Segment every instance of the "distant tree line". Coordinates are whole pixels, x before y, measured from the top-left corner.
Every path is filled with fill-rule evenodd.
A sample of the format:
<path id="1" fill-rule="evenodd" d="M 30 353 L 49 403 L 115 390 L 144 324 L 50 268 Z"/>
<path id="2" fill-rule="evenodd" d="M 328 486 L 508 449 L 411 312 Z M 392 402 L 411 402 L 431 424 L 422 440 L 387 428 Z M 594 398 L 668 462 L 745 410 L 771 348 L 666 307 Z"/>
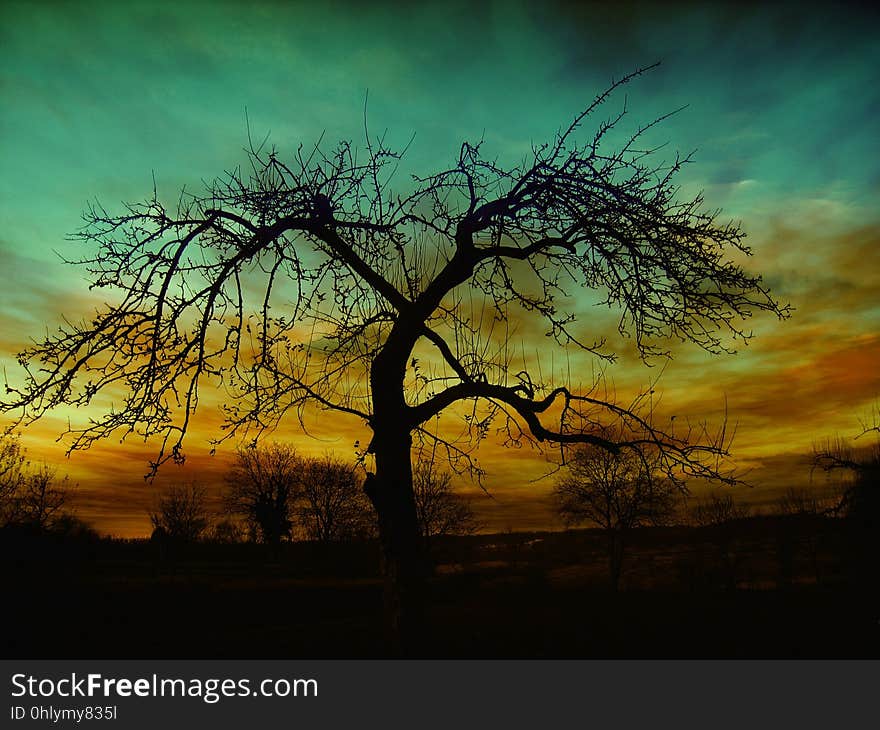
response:
<path id="1" fill-rule="evenodd" d="M 567 527 L 586 525 L 601 529 L 605 532 L 608 578 L 612 590 L 618 590 L 631 529 L 650 526 L 686 526 L 709 529 L 730 588 L 736 587 L 736 524 L 758 515 L 753 506 L 736 499 L 734 490 L 713 489 L 698 499 L 692 498 L 685 485 L 673 483 L 658 467 L 648 450 L 638 453 L 621 451 L 614 453 L 588 444 L 573 449 L 551 493 L 556 512 Z M 764 514 L 784 518 L 787 522 L 779 524 L 776 549 L 781 572 L 790 574 L 796 541 L 805 544 L 818 582 L 820 573 L 817 536 L 818 520 L 831 517 L 845 517 L 848 523 L 873 526 L 878 510 L 864 507 L 879 491 L 875 488 L 880 449 L 875 448 L 871 455 L 858 459 L 837 442 L 816 452 L 814 463 L 824 469 L 847 469 L 856 473 L 856 479 L 837 494 L 821 494 L 815 489 L 790 487 L 769 506 Z M 872 529 L 860 529 L 861 533 L 870 534 Z M 804 520 L 812 520 L 811 525 L 804 525 Z"/>
<path id="2" fill-rule="evenodd" d="M 364 480 L 356 465 L 334 455 L 303 457 L 287 444 L 271 443 L 264 445 L 239 449 L 227 474 L 220 519 L 213 521 L 205 490 L 197 485 L 173 485 L 159 495 L 150 513 L 154 539 L 169 539 L 187 542 L 205 538 L 220 542 L 253 541 L 276 548 L 282 543 L 296 538 L 325 543 L 370 539 L 376 537 L 376 515 L 364 489 Z M 434 471 L 429 465 L 417 465 L 415 490 L 420 530 L 427 547 L 431 540 L 441 535 L 473 533 L 478 526 L 469 502 L 454 492 L 449 474 Z"/>

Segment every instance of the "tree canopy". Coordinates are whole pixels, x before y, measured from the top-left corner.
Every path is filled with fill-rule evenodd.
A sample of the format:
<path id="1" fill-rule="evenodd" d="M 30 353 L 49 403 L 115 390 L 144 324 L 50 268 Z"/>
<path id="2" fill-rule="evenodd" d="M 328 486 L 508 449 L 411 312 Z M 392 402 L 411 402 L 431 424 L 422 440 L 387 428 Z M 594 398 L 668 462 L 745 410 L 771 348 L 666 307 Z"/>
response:
<path id="1" fill-rule="evenodd" d="M 70 432 L 73 450 L 110 436 L 160 437 L 161 446 L 154 468 L 167 459 L 183 459 L 182 441 L 207 383 L 226 389 L 226 433 L 256 436 L 311 404 L 360 417 L 373 431 L 370 453 L 406 433 L 441 442 L 451 460 L 470 460 L 470 445 L 496 429 L 508 443 L 587 443 L 608 449 L 658 447 L 666 472 L 717 477 L 715 457 L 725 450 L 725 434 L 664 433 L 642 412 L 643 400 L 620 405 L 593 384 L 562 382 L 516 355 L 510 323 L 528 319 L 557 345 L 614 360 L 601 335 L 586 337 L 570 298 L 582 290 L 594 291 L 599 305 L 617 311 L 619 331 L 632 338 L 642 358 L 668 354 L 667 339 L 689 341 L 710 352 L 727 351 L 750 336 L 744 320 L 760 309 L 785 317 L 787 311 L 739 261 L 749 253 L 741 228 L 704 209 L 702 195 L 684 199 L 673 180 L 688 158 L 657 162 L 656 149 L 645 149 L 645 132 L 665 117 L 621 135 L 627 104 L 583 135 L 585 121 L 595 116 L 617 89 L 648 69 L 641 69 L 614 83 L 545 144 L 537 144 L 520 164 L 504 165 L 486 153 L 483 142 L 462 144 L 450 167 L 397 184 L 403 156 L 366 131 L 364 150 L 350 144 L 300 146 L 291 157 L 251 142 L 247 169 L 233 169 L 196 194 L 185 190 L 171 206 L 157 193 L 114 214 L 96 203 L 85 213 L 85 226 L 76 236 L 89 250 L 81 260 L 95 289 L 107 291 L 108 302 L 86 320 L 68 321 L 18 356 L 27 373 L 23 385 L 10 386 L 3 410 L 19 410 L 27 422 L 62 404 L 88 407 L 103 390 L 119 394 L 119 404 Z M 430 426 L 446 408 L 462 402 L 476 404 L 463 411 L 465 440 L 449 438 Z M 626 435 L 612 443 L 601 434 L 610 424 Z M 429 363 L 418 355 L 427 346 L 435 353 Z"/>

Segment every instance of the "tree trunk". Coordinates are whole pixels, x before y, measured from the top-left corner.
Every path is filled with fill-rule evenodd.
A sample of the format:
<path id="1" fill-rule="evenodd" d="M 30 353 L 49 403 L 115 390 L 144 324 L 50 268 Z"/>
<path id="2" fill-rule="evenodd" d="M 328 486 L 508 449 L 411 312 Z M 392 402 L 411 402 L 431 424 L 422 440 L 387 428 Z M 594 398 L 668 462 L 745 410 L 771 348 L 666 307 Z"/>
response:
<path id="1" fill-rule="evenodd" d="M 386 635 L 390 653 L 397 656 L 416 656 L 425 642 L 424 604 L 427 573 L 427 562 L 424 546 L 418 526 L 412 485 L 411 438 L 409 434 L 398 432 L 380 439 L 377 432 L 373 448 L 376 464 L 376 474 L 368 476 L 364 489 L 377 511 L 383 562 Z"/>
<path id="2" fill-rule="evenodd" d="M 612 591 L 617 592 L 619 588 L 620 579 L 622 571 L 624 549 L 623 534 L 618 530 L 613 529 L 608 531 L 608 546 L 609 576 L 610 586 Z"/>

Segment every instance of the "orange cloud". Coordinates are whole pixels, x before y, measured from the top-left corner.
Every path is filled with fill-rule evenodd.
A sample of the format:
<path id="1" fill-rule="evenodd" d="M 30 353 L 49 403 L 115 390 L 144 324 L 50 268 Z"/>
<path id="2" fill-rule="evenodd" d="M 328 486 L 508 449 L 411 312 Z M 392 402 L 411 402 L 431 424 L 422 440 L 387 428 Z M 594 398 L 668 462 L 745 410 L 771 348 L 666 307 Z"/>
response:
<path id="1" fill-rule="evenodd" d="M 658 425 L 690 419 L 720 421 L 726 399 L 730 421 L 739 425 L 733 450 L 740 464 L 753 467 L 751 478 L 771 491 L 749 491 L 747 499 L 761 502 L 791 479 L 809 485 L 809 469 L 802 463 L 812 443 L 825 435 L 853 433 L 869 405 L 880 395 L 880 327 L 880 226 L 872 225 L 825 234 L 801 228 L 777 227 L 767 232 L 766 243 L 759 247 L 756 268 L 765 268 L 777 294 L 798 306 L 791 320 L 779 323 L 767 317 L 755 319 L 756 339 L 735 357 L 710 357 L 691 345 L 673 343 L 674 358 L 662 371 L 654 402 Z M 33 457 L 56 463 L 79 484 L 74 503 L 80 515 L 104 531 L 124 535 L 145 534 L 149 528 L 147 513 L 156 489 L 172 481 L 204 483 L 217 506 L 234 443 L 222 447 L 216 456 L 209 456 L 210 440 L 220 435 L 222 392 L 204 389 L 200 412 L 186 439 L 187 464 L 165 468 L 153 486 L 143 481 L 148 461 L 156 455 L 156 443 L 101 443 L 64 461 L 62 446 L 54 443 L 70 415 L 75 422 L 89 413 L 57 413 L 34 425 L 24 436 Z M 473 497 L 482 521 L 493 529 L 557 526 L 548 497 L 553 479 L 538 479 L 549 470 L 543 455 L 529 448 L 505 449 L 493 435 L 477 451 L 491 498 L 463 479 L 457 487 Z M 355 441 L 364 447 L 371 432 L 358 418 L 314 409 L 305 414 L 306 437 L 292 414 L 272 438 L 289 441 L 306 455 L 331 451 L 353 458 Z M 513 363 L 534 367 L 540 358 L 546 379 L 552 374 L 591 383 L 596 372 L 591 357 L 576 353 L 566 356 L 544 336 L 544 327 L 513 314 L 503 334 L 512 336 Z M 609 388 L 624 403 L 661 373 L 661 368 L 643 368 L 631 341 L 617 336 L 613 312 L 587 307 L 579 321 L 584 340 L 592 341 L 606 334 L 621 360 L 607 369 Z M 23 277 L 14 306 L 3 309 L 4 331 L 0 344 L 7 356 L 20 346 L 22 327 L 54 310 L 56 300 L 50 283 L 22 258 L 15 267 L 32 272 Z M 424 346 L 419 353 L 425 367 L 438 359 L 432 347 Z M 88 312 L 94 301 L 83 296 L 68 311 Z M 495 349 L 501 345 L 501 330 L 497 328 L 487 338 Z"/>

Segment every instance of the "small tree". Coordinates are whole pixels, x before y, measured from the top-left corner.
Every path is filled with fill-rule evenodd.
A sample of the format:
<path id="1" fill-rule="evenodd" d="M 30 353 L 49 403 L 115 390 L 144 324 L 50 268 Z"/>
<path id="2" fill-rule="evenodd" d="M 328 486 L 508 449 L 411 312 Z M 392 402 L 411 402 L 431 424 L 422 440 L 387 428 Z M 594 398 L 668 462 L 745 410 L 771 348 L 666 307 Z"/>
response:
<path id="1" fill-rule="evenodd" d="M 161 534 L 176 542 L 196 542 L 209 527 L 209 514 L 206 503 L 206 491 L 194 484 L 189 486 L 174 485 L 158 498 L 156 506 L 150 513 L 150 518 L 153 525 L 155 534 Z"/>
<path id="2" fill-rule="evenodd" d="M 49 529 L 62 514 L 70 490 L 69 479 L 65 476 L 60 481 L 56 479 L 57 470 L 44 463 L 31 468 L 25 476 L 16 503 L 16 520 L 20 524 L 42 530 Z"/>
<path id="3" fill-rule="evenodd" d="M 45 463 L 35 464 L 29 460 L 17 437 L 8 435 L 0 439 L 0 526 L 9 525 L 21 526 L 43 531 L 53 526 L 56 521 L 64 515 L 63 509 L 68 499 L 71 487 L 67 477 L 57 479 L 57 470 Z"/>
<path id="4" fill-rule="evenodd" d="M 880 440 L 859 449 L 854 448 L 838 438 L 828 440 L 814 447 L 813 459 L 814 467 L 827 471 L 843 470 L 852 474 L 852 480 L 844 487 L 839 503 L 830 511 L 842 515 L 848 541 L 848 558 L 849 578 L 858 589 L 868 591 L 873 597 L 880 593 Z M 876 413 L 873 425 L 866 426 L 860 436 L 877 435 L 880 431 Z"/>
<path id="5" fill-rule="evenodd" d="M 613 591 L 618 589 L 624 558 L 627 533 L 634 528 L 668 523 L 676 511 L 679 492 L 675 484 L 658 473 L 654 462 L 635 452 L 614 453 L 594 446 L 581 446 L 572 452 L 565 476 L 559 479 L 554 487 L 553 494 L 559 514 L 567 526 L 585 523 L 592 523 L 606 531 L 609 580 Z"/>
<path id="6" fill-rule="evenodd" d="M 95 541 L 100 540 L 100 535 L 96 529 L 89 523 L 73 514 L 68 512 L 64 512 L 53 519 L 51 527 L 53 533 L 64 537 L 87 541 Z"/>
<path id="7" fill-rule="evenodd" d="M 374 533 L 375 516 L 371 505 L 364 492 L 354 464 L 348 464 L 336 457 L 328 455 L 323 457 L 304 460 L 298 475 L 298 520 L 308 539 L 324 542 L 335 542 L 367 537 Z"/>
<path id="8" fill-rule="evenodd" d="M 813 467 L 827 472 L 838 471 L 849 472 L 853 479 L 842 488 L 839 502 L 829 511 L 844 515 L 869 512 L 873 504 L 880 504 L 880 495 L 874 494 L 880 481 L 880 439 L 871 444 L 867 444 L 859 448 L 855 448 L 840 438 L 834 438 L 815 445 L 813 451 Z M 880 434 L 880 426 L 876 425 L 865 429 L 859 436 L 869 435 L 873 432 Z M 880 516 L 880 508 L 876 513 Z"/>
<path id="9" fill-rule="evenodd" d="M 790 487 L 776 501 L 776 512 L 787 519 L 779 525 L 777 538 L 779 546 L 780 557 L 790 555 L 791 566 L 793 571 L 794 554 L 797 540 L 805 544 L 817 584 L 821 582 L 821 573 L 819 556 L 820 526 L 829 511 L 825 503 L 826 499 L 821 498 L 813 489 Z M 784 570 L 780 570 L 782 581 L 786 580 Z"/>
<path id="10" fill-rule="evenodd" d="M 211 531 L 211 538 L 214 542 L 228 544 L 242 542 L 245 536 L 245 532 L 242 527 L 237 521 L 230 519 L 222 519 L 215 523 Z"/>
<path id="11" fill-rule="evenodd" d="M 748 518 L 751 514 L 751 509 L 748 505 L 738 504 L 732 494 L 719 494 L 712 492 L 706 497 L 696 502 L 690 510 L 691 521 L 697 526 L 704 527 L 719 526 L 733 521 Z"/>
<path id="12" fill-rule="evenodd" d="M 807 515 L 814 516 L 818 515 L 823 512 L 819 496 L 812 490 L 801 488 L 789 487 L 785 493 L 776 500 L 776 507 L 779 514 L 786 516 L 803 516 Z"/>
<path id="13" fill-rule="evenodd" d="M 15 524 L 18 518 L 18 500 L 22 486 L 26 478 L 26 469 L 27 465 L 25 453 L 17 436 L 7 435 L 0 440 L 0 526 Z"/>
<path id="14" fill-rule="evenodd" d="M 432 542 L 435 538 L 453 534 L 464 535 L 472 534 L 479 529 L 479 524 L 468 500 L 455 493 L 452 488 L 451 473 L 435 471 L 431 463 L 419 463 L 414 470 L 413 479 L 413 487 L 417 517 L 420 531 L 426 547 L 429 551 Z"/>
<path id="15" fill-rule="evenodd" d="M 239 449 L 232 467 L 226 478 L 228 488 L 224 498 L 227 511 L 242 518 L 261 541 L 276 549 L 283 539 L 290 539 L 292 530 L 292 513 L 297 494 L 300 473 L 303 467 L 303 462 L 292 447 L 278 443 Z"/>
<path id="16" fill-rule="evenodd" d="M 26 465 L 26 458 L 24 450 L 17 436 L 7 435 L 0 438 L 0 504 L 5 515 L 19 489 L 24 478 L 24 473 Z"/>
<path id="17" fill-rule="evenodd" d="M 737 503 L 733 495 L 728 493 L 722 494 L 712 491 L 708 496 L 696 502 L 690 509 L 691 522 L 699 527 L 712 528 L 711 534 L 715 546 L 725 588 L 732 591 L 737 587 L 738 559 L 735 543 L 734 522 L 748 518 L 751 514 L 751 508 L 747 505 Z M 784 582 L 790 574 L 792 567 L 792 556 L 788 546 L 784 541 L 778 544 L 779 554 L 780 576 Z"/>

